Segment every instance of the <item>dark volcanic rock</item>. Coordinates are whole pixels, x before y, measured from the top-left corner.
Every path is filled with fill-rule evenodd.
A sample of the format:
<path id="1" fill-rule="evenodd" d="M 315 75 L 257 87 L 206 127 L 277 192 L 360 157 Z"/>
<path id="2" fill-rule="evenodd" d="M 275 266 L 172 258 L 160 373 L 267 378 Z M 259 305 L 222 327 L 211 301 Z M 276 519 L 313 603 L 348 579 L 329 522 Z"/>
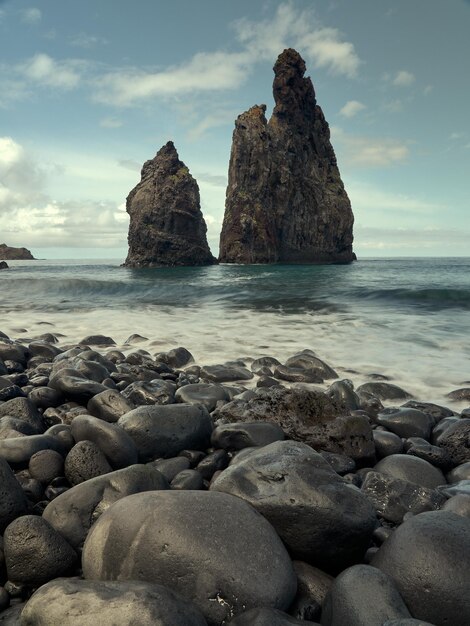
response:
<path id="1" fill-rule="evenodd" d="M 286 610 L 294 598 L 296 589 L 296 577 L 286 549 L 270 524 L 247 503 L 240 499 L 226 494 L 211 492 L 174 490 L 137 494 L 124 499 L 105 512 L 91 529 L 84 546 L 82 562 L 84 578 L 88 579 L 141 580 L 166 585 L 196 605 L 202 612 L 211 626 L 228 622 L 229 618 L 249 609 L 263 606 Z"/>
<path id="2" fill-rule="evenodd" d="M 0 245 L 0 260 L 34 260 L 33 256 L 29 250 L 23 247 L 17 248 L 8 246 L 4 243 Z"/>
<path id="3" fill-rule="evenodd" d="M 288 612 L 294 617 L 298 619 L 315 621 L 319 619 L 325 598 L 334 580 L 331 576 L 320 570 L 308 564 L 301 561 L 293 561 L 293 566 L 298 578 L 297 594 L 295 599 Z"/>
<path id="4" fill-rule="evenodd" d="M 2 533 L 9 523 L 19 516 L 24 515 L 29 507 L 24 493 L 19 483 L 15 477 L 7 462 L 0 458 L 0 533 Z"/>
<path id="5" fill-rule="evenodd" d="M 43 623 L 52 626 L 82 626 L 98 622 L 103 626 L 128 626 L 133 624 L 141 626 L 208 626 L 202 615 L 192 604 L 165 587 L 158 585 L 134 581 L 125 582 L 87 581 L 73 578 L 55 580 L 41 587 L 28 602 L 22 613 L 21 622 L 24 626 L 38 626 Z"/>
<path id="6" fill-rule="evenodd" d="M 8 264 L 4 261 L 0 261 L 0 270 L 9 269 L 9 268 Z"/>
<path id="7" fill-rule="evenodd" d="M 129 250 L 125 265 L 129 267 L 142 267 L 188 265 L 208 265 L 216 262 L 210 252 L 206 237 L 207 228 L 201 211 L 198 185 L 186 166 L 179 159 L 174 144 L 170 141 L 160 149 L 155 157 L 144 164 L 141 174 L 141 181 L 128 195 L 126 209 L 130 216 L 130 222 L 128 238 Z"/>
<path id="8" fill-rule="evenodd" d="M 229 170 L 226 207 L 220 243 L 220 261 L 232 263 L 282 263 L 349 262 L 355 259 L 352 249 L 353 216 L 349 200 L 341 180 L 330 138 L 329 127 L 320 108 L 316 103 L 314 88 L 310 78 L 304 78 L 305 62 L 294 49 L 286 49 L 278 58 L 274 67 L 273 93 L 276 105 L 269 123 L 265 116 L 266 106 L 255 106 L 238 117 L 235 124 Z"/>
<path id="9" fill-rule="evenodd" d="M 242 613 L 229 622 L 231 626 L 286 626 L 297 625 L 301 626 L 302 624 L 314 626 L 318 626 L 314 622 L 301 620 L 298 620 L 283 612 L 278 610 L 264 607 L 265 608 L 256 608 Z"/>

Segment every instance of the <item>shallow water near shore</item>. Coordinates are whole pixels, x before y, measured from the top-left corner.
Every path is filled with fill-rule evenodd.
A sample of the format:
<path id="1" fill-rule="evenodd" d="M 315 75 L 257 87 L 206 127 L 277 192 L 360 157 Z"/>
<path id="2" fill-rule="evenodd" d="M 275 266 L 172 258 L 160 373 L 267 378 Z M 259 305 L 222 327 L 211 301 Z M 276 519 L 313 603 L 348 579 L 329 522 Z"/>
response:
<path id="1" fill-rule="evenodd" d="M 470 258 L 417 259 L 369 259 L 345 266 L 242 266 L 224 265 L 202 268 L 182 268 L 135 270 L 119 267 L 119 261 L 9 261 L 11 269 L 0 272 L 0 330 L 17 339 L 34 337 L 45 332 L 62 333 L 61 343 L 70 343 L 92 333 L 111 335 L 119 346 L 134 332 L 149 339 L 131 347 L 148 349 L 152 354 L 182 344 L 193 353 L 197 362 L 208 364 L 239 358 L 272 355 L 283 361 L 299 350 L 309 347 L 336 369 L 342 378 L 350 378 L 356 385 L 366 381 L 374 374 L 385 375 L 420 399 L 445 404 L 457 410 L 469 403 L 451 403 L 444 395 L 459 386 L 469 386 L 470 375 Z"/>

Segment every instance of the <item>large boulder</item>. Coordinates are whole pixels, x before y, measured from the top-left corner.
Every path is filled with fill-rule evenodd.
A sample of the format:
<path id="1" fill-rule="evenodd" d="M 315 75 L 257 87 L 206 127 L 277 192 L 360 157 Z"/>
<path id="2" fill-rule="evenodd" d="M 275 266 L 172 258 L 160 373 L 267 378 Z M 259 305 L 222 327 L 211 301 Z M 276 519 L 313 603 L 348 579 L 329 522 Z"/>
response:
<path id="1" fill-rule="evenodd" d="M 436 626 L 467 626 L 470 622 L 470 596 L 468 592 L 470 588 L 470 520 L 448 511 L 438 511 L 419 514 L 405 521 L 382 545 L 370 563 L 393 578 L 413 617 L 430 622 Z"/>
<path id="2" fill-rule="evenodd" d="M 305 444 L 292 441 L 280 441 L 255 450 L 245 457 L 235 461 L 212 482 L 210 490 L 229 493 L 247 501 L 269 520 L 294 556 L 328 571 L 338 571 L 361 560 L 369 544 L 374 529 L 377 523 L 375 512 L 370 502 L 355 487 L 339 476 L 321 456 Z"/>
<path id="3" fill-rule="evenodd" d="M 21 487 L 9 465 L 4 459 L 0 457 L 0 534 L 2 534 L 5 528 L 16 518 L 26 513 L 28 509 L 28 503 L 25 495 Z"/>
<path id="4" fill-rule="evenodd" d="M 134 581 L 119 582 L 101 581 L 88 581 L 75 578 L 54 580 L 38 589 L 24 608 L 21 617 L 21 626 L 83 626 L 97 622 L 102 626 L 128 626 L 134 624 L 140 626 L 208 626 L 201 613 L 191 603 L 164 586 Z"/>
<path id="5" fill-rule="evenodd" d="M 180 161 L 174 143 L 170 141 L 161 148 L 154 158 L 143 165 L 140 183 L 128 194 L 126 208 L 130 218 L 128 238 L 129 250 L 125 265 L 129 267 L 141 267 L 187 265 L 209 265 L 215 262 L 208 245 L 206 235 L 207 228 L 201 211 L 198 185 L 183 162 Z"/>
<path id="6" fill-rule="evenodd" d="M 247 609 L 264 606 L 286 610 L 294 597 L 296 589 L 296 577 L 287 551 L 271 525 L 248 504 L 241 499 L 215 492 L 183 491 L 174 490 L 139 494 L 123 499 L 103 514 L 90 531 L 83 550 L 82 561 L 84 577 L 89 580 L 139 580 L 166 585 L 196 605 L 202 612 L 210 625 L 219 625 Z"/>

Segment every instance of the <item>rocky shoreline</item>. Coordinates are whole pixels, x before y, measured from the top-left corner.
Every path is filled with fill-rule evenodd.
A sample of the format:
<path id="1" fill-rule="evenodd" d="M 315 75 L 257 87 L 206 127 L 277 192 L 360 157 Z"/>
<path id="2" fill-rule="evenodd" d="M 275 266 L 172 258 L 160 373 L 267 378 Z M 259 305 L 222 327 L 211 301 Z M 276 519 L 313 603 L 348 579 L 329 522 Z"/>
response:
<path id="1" fill-rule="evenodd" d="M 470 618 L 470 407 L 460 412 L 419 399 L 380 377 L 356 388 L 308 349 L 282 362 L 270 357 L 238 360 L 218 365 L 198 365 L 185 347 L 155 354 L 137 348 L 141 337 L 133 334 L 122 347 L 103 335 L 90 336 L 73 345 L 62 345 L 52 333 L 15 341 L 0 332 L 0 624 L 88 624 L 99 615 L 102 625 L 214 626 L 219 625 L 271 626 L 306 623 L 334 626 L 467 625 Z M 469 386 L 451 392 L 448 401 L 470 399 Z M 315 386 L 331 380 L 326 392 Z"/>

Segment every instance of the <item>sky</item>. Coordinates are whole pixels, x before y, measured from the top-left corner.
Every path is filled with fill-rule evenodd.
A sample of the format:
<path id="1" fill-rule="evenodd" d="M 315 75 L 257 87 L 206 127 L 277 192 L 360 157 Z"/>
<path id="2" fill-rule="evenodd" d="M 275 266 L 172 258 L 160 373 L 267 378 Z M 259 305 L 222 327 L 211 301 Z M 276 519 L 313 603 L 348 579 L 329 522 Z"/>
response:
<path id="1" fill-rule="evenodd" d="M 255 104 L 267 104 L 269 116 L 273 106 L 272 87 L 274 61 L 285 47 L 294 47 L 302 54 L 330 128 L 338 165 L 355 214 L 354 247 L 358 257 L 419 256 L 470 256 L 470 106 L 470 0 L 143 0 L 83 0 L 79 2 L 0 0 L 0 243 L 27 247 L 40 258 L 125 258 L 127 250 L 128 217 L 124 207 L 127 194 L 139 182 L 141 165 L 169 140 L 174 140 L 180 156 L 198 182 L 211 250 L 216 254 L 223 215 L 232 134 L 236 117 Z"/>

